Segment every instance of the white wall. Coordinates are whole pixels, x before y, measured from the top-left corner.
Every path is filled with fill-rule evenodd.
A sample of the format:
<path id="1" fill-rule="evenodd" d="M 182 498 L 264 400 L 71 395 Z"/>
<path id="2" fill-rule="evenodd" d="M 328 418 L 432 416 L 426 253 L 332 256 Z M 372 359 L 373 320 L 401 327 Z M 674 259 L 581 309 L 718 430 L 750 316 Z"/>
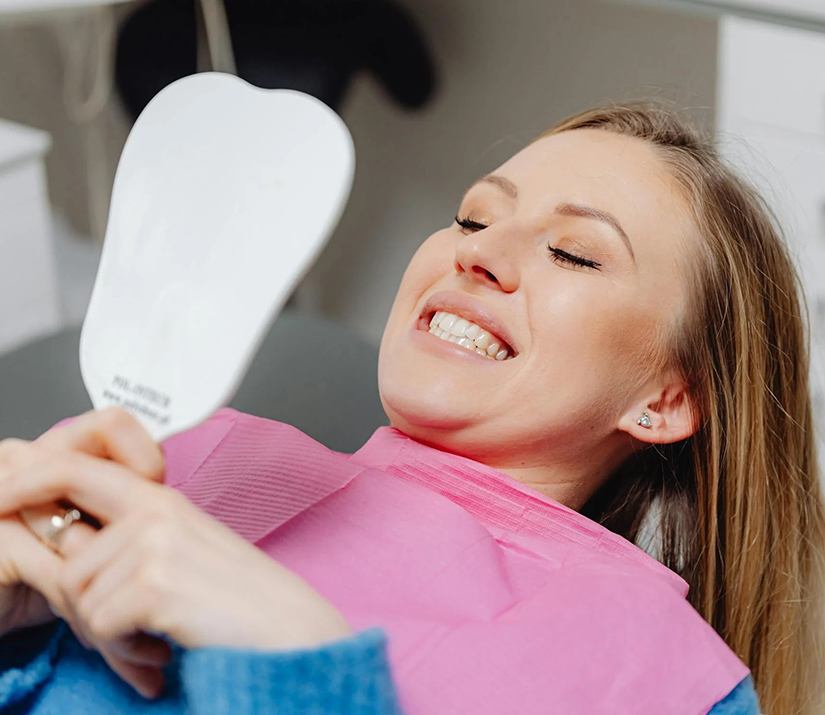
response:
<path id="1" fill-rule="evenodd" d="M 825 471 L 825 73 L 825 33 L 771 25 L 757 21 L 728 17 L 720 25 L 719 75 L 717 107 L 717 126 L 723 153 L 754 182 L 775 212 L 801 276 L 811 319 L 811 363 L 812 395 L 818 432 L 823 475 Z"/>
<path id="2" fill-rule="evenodd" d="M 712 122 L 716 63 L 716 20 L 599 0 L 406 0 L 432 44 L 442 80 L 437 98 L 423 111 L 409 113 L 392 104 L 371 77 L 361 77 L 355 83 L 342 111 L 356 141 L 358 168 L 352 197 L 339 228 L 307 282 L 320 287 L 320 304 L 327 313 L 344 321 L 377 345 L 401 274 L 414 250 L 429 233 L 452 220 L 458 199 L 470 181 L 491 169 L 556 120 L 595 103 L 655 94 L 674 98 L 707 125 Z M 54 145 L 48 161 L 51 200 L 77 231 L 95 234 L 96 220 L 89 215 L 88 187 L 94 183 L 93 162 L 108 155 L 111 166 L 97 166 L 98 181 L 110 180 L 127 128 L 116 97 L 91 127 L 72 122 L 62 102 L 66 42 L 90 42 L 95 28 L 79 24 L 0 27 L 0 115 L 50 131 Z M 303 292 L 312 297 L 314 287 Z"/>
<path id="3" fill-rule="evenodd" d="M 598 102 L 652 95 L 671 97 L 708 127 L 712 123 L 716 65 L 716 20 L 592 0 L 513 0 L 502 2 L 418 0 L 408 4 L 431 40 L 442 80 L 438 97 L 421 113 L 405 113 L 386 100 L 380 87 L 366 76 L 356 83 L 343 112 L 355 139 L 358 165 L 352 198 L 337 233 L 309 278 L 321 281 L 323 310 L 345 321 L 377 345 L 402 271 L 419 243 L 433 231 L 451 222 L 458 201 L 468 183 L 501 162 L 543 129 L 564 116 Z"/>

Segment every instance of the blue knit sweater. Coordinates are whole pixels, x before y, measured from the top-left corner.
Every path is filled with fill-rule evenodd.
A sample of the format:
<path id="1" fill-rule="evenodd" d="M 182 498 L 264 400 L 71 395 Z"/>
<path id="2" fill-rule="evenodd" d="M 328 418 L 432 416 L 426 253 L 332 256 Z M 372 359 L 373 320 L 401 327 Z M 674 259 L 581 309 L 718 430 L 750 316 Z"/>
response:
<path id="1" fill-rule="evenodd" d="M 147 701 L 117 677 L 97 653 L 84 648 L 62 620 L 52 624 L 11 633 L 0 640 L 0 712 L 10 715 L 29 713 L 37 715 L 109 715 L 113 713 L 213 715 L 257 715 L 265 712 L 280 715 L 401 715 L 386 653 L 386 637 L 382 629 L 372 628 L 318 648 L 292 651 L 257 651 L 215 647 L 186 650 L 173 644 L 173 658 L 165 670 L 167 686 L 161 698 Z M 750 676 L 745 679 L 724 699 L 712 708 L 711 715 L 758 715 L 758 706 Z"/>

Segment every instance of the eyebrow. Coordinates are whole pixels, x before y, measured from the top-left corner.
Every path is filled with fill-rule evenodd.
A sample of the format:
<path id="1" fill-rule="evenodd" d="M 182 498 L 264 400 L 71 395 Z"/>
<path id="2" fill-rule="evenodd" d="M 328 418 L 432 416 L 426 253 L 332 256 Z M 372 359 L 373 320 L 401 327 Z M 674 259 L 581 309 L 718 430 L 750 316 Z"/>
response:
<path id="1" fill-rule="evenodd" d="M 601 221 L 612 227 L 622 240 L 635 264 L 635 255 L 629 238 L 619 222 L 613 215 L 606 211 L 585 205 L 569 203 L 561 203 L 555 207 L 554 213 L 567 216 L 587 218 Z M 513 182 L 503 176 L 495 175 L 486 175 L 474 183 L 489 183 L 496 186 L 512 199 L 516 199 L 518 195 L 518 188 Z"/>
<path id="2" fill-rule="evenodd" d="M 495 185 L 511 198 L 516 199 L 518 195 L 518 190 L 515 184 L 511 181 L 502 176 L 496 175 L 486 175 L 479 179 L 476 183 L 483 182 Z"/>
<path id="3" fill-rule="evenodd" d="M 554 212 L 562 215 L 589 218 L 601 221 L 611 226 L 616 232 L 622 240 L 635 264 L 635 255 L 630 241 L 626 233 L 616 218 L 611 214 L 605 211 L 584 205 L 567 203 L 557 205 Z"/>

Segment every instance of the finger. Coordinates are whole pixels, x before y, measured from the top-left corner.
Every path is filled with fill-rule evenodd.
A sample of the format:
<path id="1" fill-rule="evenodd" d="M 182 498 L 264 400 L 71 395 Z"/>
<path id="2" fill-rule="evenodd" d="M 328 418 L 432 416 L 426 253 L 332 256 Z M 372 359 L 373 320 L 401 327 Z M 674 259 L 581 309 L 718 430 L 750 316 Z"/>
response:
<path id="1" fill-rule="evenodd" d="M 59 556 L 41 542 L 19 519 L 16 524 L 20 527 L 15 530 L 13 522 L 9 524 L 11 536 L 5 544 L 10 562 L 14 571 L 16 579 L 38 592 L 49 601 L 58 616 L 68 611 L 67 604 L 58 583 L 63 561 Z"/>
<path id="2" fill-rule="evenodd" d="M 133 527 L 129 520 L 112 523 L 99 531 L 95 531 L 90 538 L 83 543 L 82 547 L 65 555 L 62 587 L 70 598 L 79 599 L 92 581 L 102 570 L 116 558 L 128 552 L 128 545 L 133 538 Z M 73 524 L 65 533 L 67 538 L 77 524 Z M 68 538 L 62 543 L 68 543 Z"/>
<path id="3" fill-rule="evenodd" d="M 132 550 L 107 564 L 95 577 L 76 603 L 76 609 L 94 639 L 107 642 L 133 635 L 139 631 L 151 630 L 151 624 L 146 619 L 150 605 L 146 596 L 136 585 L 135 574 L 141 564 L 137 550 Z"/>
<path id="4" fill-rule="evenodd" d="M 14 438 L 0 440 L 0 478 L 5 479 L 10 475 L 14 468 L 20 468 L 35 460 L 36 454 L 30 442 Z"/>
<path id="5" fill-rule="evenodd" d="M 162 671 L 159 667 L 134 664 L 105 649 L 100 653 L 115 673 L 128 683 L 144 697 L 150 699 L 157 697 L 162 691 L 164 683 L 164 676 Z"/>
<path id="6" fill-rule="evenodd" d="M 20 509 L 66 498 L 104 523 L 121 518 L 138 505 L 151 500 L 156 490 L 163 487 L 145 481 L 125 468 L 113 462 L 105 461 L 77 452 L 64 452 L 35 462 L 23 470 L 16 470 L 3 481 L 3 487 L 0 491 L 0 514 L 15 512 Z"/>
<path id="7" fill-rule="evenodd" d="M 66 621 L 75 636 L 87 650 L 98 650 L 92 639 L 83 627 L 72 610 L 71 605 L 67 603 L 65 614 L 60 614 L 62 618 Z"/>
<path id="8" fill-rule="evenodd" d="M 121 408 L 114 407 L 85 413 L 68 424 L 50 430 L 37 439 L 34 444 L 61 451 L 77 450 L 102 458 L 114 460 L 145 478 L 158 482 L 163 482 L 164 464 L 163 454 L 159 446 L 136 418 Z"/>
<path id="9" fill-rule="evenodd" d="M 122 572 L 116 575 L 121 581 L 120 585 L 108 593 L 105 598 L 87 601 L 82 598 L 78 606 L 78 612 L 88 625 L 88 629 L 93 639 L 100 643 L 112 641 L 132 635 L 140 631 L 155 633 L 163 630 L 155 627 L 154 620 L 153 605 L 144 593 L 132 587 L 129 578 L 122 580 Z"/>
<path id="10" fill-rule="evenodd" d="M 107 649 L 113 654 L 133 664 L 146 666 L 163 667 L 168 664 L 171 658 L 172 650 L 170 645 L 160 637 L 141 632 L 115 640 L 107 645 Z"/>
<path id="11" fill-rule="evenodd" d="M 67 557 L 85 550 L 98 531 L 90 526 L 82 522 L 74 522 L 60 533 L 55 541 L 49 538 L 52 528 L 52 517 L 61 514 L 65 511 L 58 503 L 54 502 L 46 505 L 38 505 L 21 509 L 19 515 L 31 531 L 42 540 L 45 545 L 54 547 L 62 556 Z"/>
<path id="12" fill-rule="evenodd" d="M 87 649 L 93 648 L 89 637 L 78 618 L 72 596 L 65 588 L 66 568 L 65 556 L 75 553 L 82 553 L 94 539 L 98 531 L 83 523 L 75 522 L 62 532 L 54 543 L 49 537 L 51 526 L 51 516 L 62 511 L 60 505 L 55 504 L 48 506 L 39 506 L 21 510 L 18 516 L 31 532 L 51 551 L 55 550 L 64 557 L 60 565 L 57 587 L 63 596 L 62 609 L 58 610 L 50 604 L 51 611 L 68 622 L 76 636 Z"/>
<path id="13" fill-rule="evenodd" d="M 98 532 L 85 524 L 76 522 L 62 532 L 55 543 L 50 540 L 49 535 L 51 516 L 62 511 L 58 505 L 35 507 L 21 510 L 19 516 L 27 526 L 44 544 L 50 550 L 55 550 L 64 557 L 68 554 L 80 552 L 90 544 Z M 85 647 L 91 648 L 88 635 L 79 623 L 72 594 L 68 592 L 65 586 L 66 578 L 66 562 L 62 559 L 58 579 L 58 586 L 63 596 L 63 607 L 61 613 L 57 613 L 53 607 L 52 611 L 57 615 L 62 617 L 69 622 L 75 634 Z"/>
<path id="14" fill-rule="evenodd" d="M 79 610 L 80 599 L 96 572 L 116 556 L 118 552 L 124 549 L 128 533 L 127 529 L 121 527 L 126 522 L 118 522 L 98 531 L 80 523 L 74 523 L 63 532 L 58 541 L 58 549 L 64 556 L 59 584 L 67 611 L 66 615 L 76 635 L 88 648 L 90 642 L 94 642 L 94 638 L 90 631 L 87 620 Z"/>
<path id="15" fill-rule="evenodd" d="M 67 621 L 78 639 L 88 649 L 93 647 L 89 636 L 78 617 L 73 600 L 64 587 L 66 568 L 65 560 L 58 555 L 58 562 L 57 573 L 51 576 L 52 581 L 56 580 L 56 587 L 59 591 L 62 599 L 59 609 L 50 605 L 52 612 Z M 78 549 L 83 548 L 83 544 L 89 542 L 97 532 L 84 524 L 75 523 L 62 533 L 58 542 L 62 547 L 68 542 L 72 547 Z M 36 535 L 41 540 L 48 551 L 54 553 L 53 549 L 49 545 L 46 529 L 49 528 L 47 514 L 37 513 L 31 516 L 31 523 L 27 522 L 27 510 L 23 510 L 20 515 L 23 522 L 27 524 L 28 529 Z"/>
<path id="16" fill-rule="evenodd" d="M 74 556 L 65 560 L 62 578 L 62 588 L 68 603 L 73 609 L 76 620 L 85 637 L 93 641 L 110 636 L 94 631 L 89 622 L 97 610 L 97 604 L 105 601 L 108 594 L 117 590 L 134 572 L 139 564 L 139 553 L 133 549 L 128 549 L 128 543 L 132 536 L 132 530 L 127 522 L 117 522 L 96 533 L 83 550 Z M 171 649 L 162 639 L 145 633 L 133 633 L 106 641 L 105 646 L 114 654 L 134 664 L 150 666 L 164 666 L 171 656 Z"/>

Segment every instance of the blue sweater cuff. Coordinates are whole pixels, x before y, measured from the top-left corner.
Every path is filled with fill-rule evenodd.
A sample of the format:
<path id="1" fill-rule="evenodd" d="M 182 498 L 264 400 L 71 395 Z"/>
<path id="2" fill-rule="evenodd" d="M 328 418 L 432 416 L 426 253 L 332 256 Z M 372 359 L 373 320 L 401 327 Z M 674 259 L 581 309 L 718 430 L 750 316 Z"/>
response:
<path id="1" fill-rule="evenodd" d="M 348 638 L 325 644 L 316 648 L 273 652 L 219 647 L 211 647 L 183 651 L 181 661 L 181 684 L 191 712 L 195 715 L 235 715 L 239 713 L 255 713 L 276 712 L 281 715 L 400 715 L 386 650 L 386 636 L 380 628 L 371 628 Z"/>
<path id="2" fill-rule="evenodd" d="M 737 685 L 725 698 L 715 704 L 710 710 L 708 715 L 759 715 L 759 707 L 758 698 L 754 686 L 752 675 L 748 675 L 741 681 Z"/>
<path id="3" fill-rule="evenodd" d="M 52 674 L 60 642 L 69 627 L 63 620 L 48 625 L 11 632 L 0 640 L 0 709 L 13 705 L 27 697 L 41 686 Z"/>

